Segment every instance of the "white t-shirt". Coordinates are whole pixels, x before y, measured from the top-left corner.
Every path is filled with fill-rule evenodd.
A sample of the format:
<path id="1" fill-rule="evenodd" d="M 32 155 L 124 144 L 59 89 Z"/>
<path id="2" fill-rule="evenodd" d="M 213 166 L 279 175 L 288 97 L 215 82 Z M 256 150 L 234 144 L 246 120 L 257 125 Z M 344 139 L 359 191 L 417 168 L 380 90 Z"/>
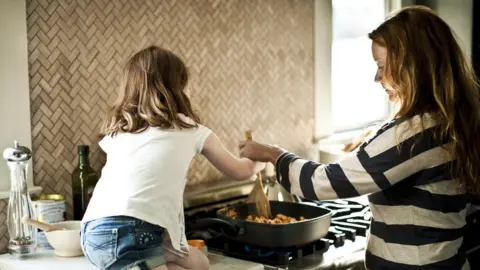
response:
<path id="1" fill-rule="evenodd" d="M 164 130 L 152 127 L 139 134 L 120 133 L 114 136 L 106 136 L 98 143 L 107 155 L 107 161 L 102 171 L 101 177 L 95 188 L 82 222 L 85 222 L 105 217 L 124 215 L 136 218 L 165 228 L 168 233 L 167 245 L 171 243 L 174 249 L 182 254 L 188 254 L 188 246 L 184 230 L 183 196 L 188 168 L 193 157 L 202 151 L 204 142 L 211 133 L 211 130 L 204 126 L 198 124 L 198 128 Z M 186 120 L 192 122 L 189 118 L 181 115 Z"/>

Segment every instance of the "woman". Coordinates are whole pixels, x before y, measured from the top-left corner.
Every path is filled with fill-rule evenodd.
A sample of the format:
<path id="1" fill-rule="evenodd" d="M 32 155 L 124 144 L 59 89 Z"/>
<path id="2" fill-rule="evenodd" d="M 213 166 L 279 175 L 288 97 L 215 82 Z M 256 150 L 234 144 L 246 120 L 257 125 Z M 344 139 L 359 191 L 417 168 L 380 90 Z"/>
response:
<path id="1" fill-rule="evenodd" d="M 276 147 L 252 142 L 240 142 L 242 156 L 255 160 L 275 163 L 279 182 L 292 193 L 308 199 L 319 200 L 354 197 L 368 193 L 373 216 L 366 254 L 366 268 L 371 269 L 470 269 L 462 247 L 468 201 L 467 194 L 479 195 L 480 186 L 477 181 L 480 177 L 480 140 L 479 89 L 474 75 L 447 24 L 429 9 L 416 6 L 401 10 L 368 35 L 372 41 L 372 55 L 378 66 L 375 81 L 382 85 L 389 97 L 398 109 L 393 119 L 384 125 L 371 137 L 358 148 L 356 156 L 349 157 L 337 164 L 320 164 L 302 159 L 294 154 Z"/>

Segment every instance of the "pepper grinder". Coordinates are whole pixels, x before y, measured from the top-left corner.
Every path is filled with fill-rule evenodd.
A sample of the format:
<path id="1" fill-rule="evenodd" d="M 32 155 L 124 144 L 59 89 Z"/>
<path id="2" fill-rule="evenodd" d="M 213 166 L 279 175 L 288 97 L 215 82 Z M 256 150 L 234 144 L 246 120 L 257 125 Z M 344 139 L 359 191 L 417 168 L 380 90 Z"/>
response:
<path id="1" fill-rule="evenodd" d="M 10 239 L 9 241 L 8 250 L 12 258 L 19 259 L 27 259 L 35 256 L 36 246 L 35 248 L 36 230 L 30 225 L 25 224 L 21 221 L 24 216 L 34 219 L 34 213 L 30 196 L 27 186 L 27 171 L 28 161 L 31 157 L 31 150 L 15 141 L 14 146 L 8 148 L 3 152 L 3 156 L 6 161 L 10 171 L 11 185 L 11 190 L 8 204 L 7 225 Z"/>

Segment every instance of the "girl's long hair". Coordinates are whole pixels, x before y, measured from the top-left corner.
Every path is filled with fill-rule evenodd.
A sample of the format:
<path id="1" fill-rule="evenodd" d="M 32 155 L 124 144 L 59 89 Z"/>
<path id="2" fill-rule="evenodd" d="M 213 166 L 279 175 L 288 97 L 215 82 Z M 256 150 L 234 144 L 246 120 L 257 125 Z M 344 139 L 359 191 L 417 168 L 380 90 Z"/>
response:
<path id="1" fill-rule="evenodd" d="M 201 121 L 193 110 L 189 99 L 183 91 L 188 81 L 188 75 L 187 70 L 182 60 L 171 52 L 156 46 L 151 46 L 138 52 L 129 59 L 125 67 L 117 100 L 109 110 L 101 128 L 101 136 L 114 135 L 118 133 L 139 133 L 151 126 L 164 129 L 175 128 L 194 128 Z M 195 122 L 186 121 L 178 116 L 180 112 Z"/>

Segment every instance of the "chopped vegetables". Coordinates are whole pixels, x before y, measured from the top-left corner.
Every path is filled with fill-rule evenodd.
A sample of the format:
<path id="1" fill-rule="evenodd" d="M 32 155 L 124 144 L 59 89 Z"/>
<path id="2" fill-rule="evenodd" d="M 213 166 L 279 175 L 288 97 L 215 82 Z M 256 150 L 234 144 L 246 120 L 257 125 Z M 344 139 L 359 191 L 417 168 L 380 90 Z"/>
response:
<path id="1" fill-rule="evenodd" d="M 243 220 L 250 222 L 262 223 L 267 224 L 287 224 L 305 220 L 305 217 L 301 216 L 298 219 L 281 214 L 277 214 L 274 218 L 268 218 L 261 216 L 250 215 L 246 218 Z M 226 216 L 234 218 L 234 219 L 239 217 L 237 212 L 233 209 L 229 209 L 224 212 Z"/>
<path id="2" fill-rule="evenodd" d="M 272 219 L 250 215 L 244 220 L 246 221 L 269 224 L 284 224 L 293 223 L 304 220 L 306 219 L 302 216 L 297 220 L 295 218 L 280 214 L 277 214 L 275 218 Z"/>

